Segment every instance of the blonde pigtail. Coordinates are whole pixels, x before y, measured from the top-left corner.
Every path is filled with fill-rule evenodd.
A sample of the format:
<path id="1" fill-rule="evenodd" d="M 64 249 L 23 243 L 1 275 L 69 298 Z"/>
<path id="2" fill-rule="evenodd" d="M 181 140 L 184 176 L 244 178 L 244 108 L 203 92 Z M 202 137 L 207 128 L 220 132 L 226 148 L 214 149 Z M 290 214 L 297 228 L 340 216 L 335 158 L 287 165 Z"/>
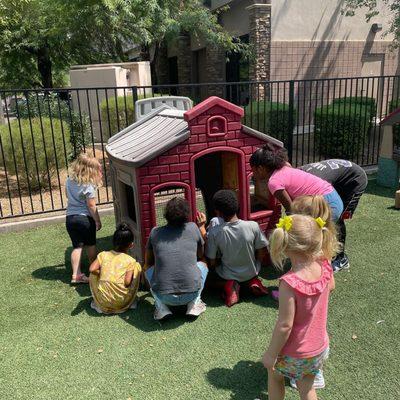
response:
<path id="1" fill-rule="evenodd" d="M 270 243 L 269 248 L 271 259 L 274 265 L 275 265 L 281 270 L 283 270 L 283 263 L 286 258 L 285 252 L 287 248 L 289 241 L 289 234 L 285 229 L 281 228 L 276 228 L 272 233 L 270 237 Z"/>
<path id="2" fill-rule="evenodd" d="M 340 251 L 340 244 L 337 239 L 336 228 L 333 232 L 329 227 L 325 226 L 327 227 L 322 228 L 322 241 L 321 250 L 325 258 L 329 260 L 333 259 L 336 254 Z"/>

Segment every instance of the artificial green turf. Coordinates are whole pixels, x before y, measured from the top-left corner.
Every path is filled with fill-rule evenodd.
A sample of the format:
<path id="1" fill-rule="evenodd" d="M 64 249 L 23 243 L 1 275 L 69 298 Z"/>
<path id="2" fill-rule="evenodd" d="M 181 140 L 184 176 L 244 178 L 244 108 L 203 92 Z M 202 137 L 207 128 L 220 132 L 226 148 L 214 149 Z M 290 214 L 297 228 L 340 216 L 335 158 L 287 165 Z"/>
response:
<path id="1" fill-rule="evenodd" d="M 0 399 L 123 399 L 229 399 L 242 400 L 267 399 L 266 374 L 259 360 L 271 333 L 277 313 L 274 303 L 268 298 L 248 299 L 229 309 L 223 306 L 217 295 L 206 295 L 207 312 L 194 322 L 188 322 L 182 315 L 161 325 L 152 319 L 152 298 L 140 292 L 141 300 L 138 309 L 119 316 L 97 316 L 90 308 L 89 287 L 69 287 L 70 270 L 65 250 L 70 244 L 64 226 L 60 225 L 0 236 L 0 335 Z M 372 182 L 353 220 L 348 223 L 348 252 L 351 258 L 351 271 L 336 274 L 337 289 L 332 296 L 329 319 L 329 330 L 331 337 L 331 356 L 325 367 L 326 388 L 318 393 L 323 400 L 354 399 L 399 399 L 399 281 L 398 273 L 400 253 L 399 226 L 400 212 L 390 208 L 393 204 L 393 192 L 378 187 Z M 109 216 L 103 220 L 103 228 L 99 235 L 100 248 L 108 248 L 114 220 Z M 287 399 L 298 399 L 296 391 L 288 389 Z"/>

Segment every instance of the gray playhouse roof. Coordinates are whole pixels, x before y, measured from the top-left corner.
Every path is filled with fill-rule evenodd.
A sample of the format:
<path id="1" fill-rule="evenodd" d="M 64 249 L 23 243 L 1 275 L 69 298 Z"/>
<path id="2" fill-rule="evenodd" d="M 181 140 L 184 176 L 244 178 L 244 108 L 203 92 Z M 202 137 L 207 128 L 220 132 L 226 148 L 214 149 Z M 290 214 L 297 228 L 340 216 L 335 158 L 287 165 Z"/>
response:
<path id="1" fill-rule="evenodd" d="M 163 105 L 109 139 L 106 149 L 109 156 L 120 161 L 127 163 L 134 168 L 139 167 L 182 142 L 189 138 L 190 132 L 188 124 L 184 119 L 185 110 L 177 110 L 167 105 Z M 242 125 L 243 132 L 274 144 L 280 147 L 284 147 L 282 142 L 272 137 L 244 125 Z"/>
<path id="2" fill-rule="evenodd" d="M 166 105 L 165 104 L 147 115 L 142 119 L 131 125 L 109 139 L 106 149 L 109 155 L 116 159 L 127 162 L 134 167 L 139 167 L 147 162 L 178 144 L 188 138 L 190 133 L 187 122 L 183 119 L 184 110 L 176 110 Z"/>

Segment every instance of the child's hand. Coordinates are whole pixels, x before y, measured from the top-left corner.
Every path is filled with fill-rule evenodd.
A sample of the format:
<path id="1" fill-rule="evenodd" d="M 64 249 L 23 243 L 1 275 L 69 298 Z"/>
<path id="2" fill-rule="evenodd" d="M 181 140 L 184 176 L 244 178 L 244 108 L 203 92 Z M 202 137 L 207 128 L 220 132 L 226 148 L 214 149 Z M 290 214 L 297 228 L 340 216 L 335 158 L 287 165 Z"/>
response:
<path id="1" fill-rule="evenodd" d="M 206 223 L 206 217 L 205 213 L 200 212 L 198 211 L 196 216 L 196 220 L 197 224 L 199 227 L 205 225 Z"/>
<path id="2" fill-rule="evenodd" d="M 267 351 L 263 354 L 262 361 L 265 368 L 274 370 L 274 367 L 277 359 L 275 358 L 277 357 L 272 357 Z"/>

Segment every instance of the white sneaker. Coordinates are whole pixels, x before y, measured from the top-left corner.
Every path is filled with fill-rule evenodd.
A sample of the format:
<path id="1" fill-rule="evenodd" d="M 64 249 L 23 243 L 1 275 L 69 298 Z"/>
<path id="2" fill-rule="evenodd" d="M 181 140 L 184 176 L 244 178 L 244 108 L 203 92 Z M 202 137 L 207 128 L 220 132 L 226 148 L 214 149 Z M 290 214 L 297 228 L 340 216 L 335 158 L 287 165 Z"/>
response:
<path id="1" fill-rule="evenodd" d="M 160 307 L 156 307 L 154 313 L 154 319 L 159 321 L 172 314 L 171 310 L 165 304 L 161 304 L 161 306 Z"/>
<path id="2" fill-rule="evenodd" d="M 325 382 L 322 370 L 319 370 L 315 377 L 313 387 L 315 389 L 321 389 L 325 387 Z M 294 379 L 290 379 L 290 386 L 293 388 L 297 389 L 296 381 Z"/>
<path id="3" fill-rule="evenodd" d="M 90 305 L 92 309 L 96 311 L 97 313 L 102 314 L 103 314 L 103 312 L 98 306 L 95 302 L 96 301 L 92 300 Z"/>
<path id="4" fill-rule="evenodd" d="M 204 312 L 205 312 L 206 308 L 206 304 L 201 300 L 197 302 L 193 301 L 192 301 L 187 304 L 187 308 L 186 315 L 193 316 L 197 317 L 198 316 Z"/>

